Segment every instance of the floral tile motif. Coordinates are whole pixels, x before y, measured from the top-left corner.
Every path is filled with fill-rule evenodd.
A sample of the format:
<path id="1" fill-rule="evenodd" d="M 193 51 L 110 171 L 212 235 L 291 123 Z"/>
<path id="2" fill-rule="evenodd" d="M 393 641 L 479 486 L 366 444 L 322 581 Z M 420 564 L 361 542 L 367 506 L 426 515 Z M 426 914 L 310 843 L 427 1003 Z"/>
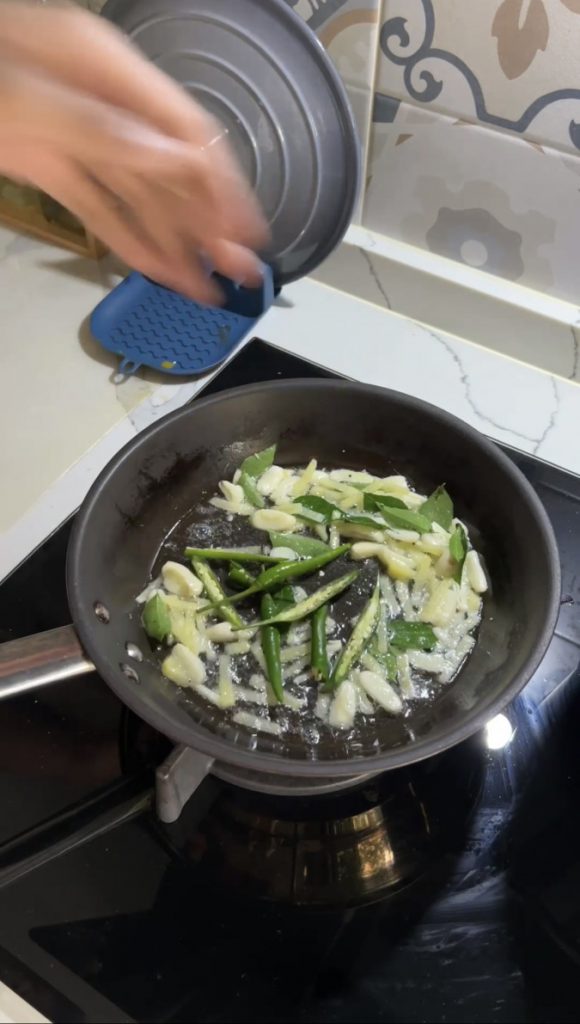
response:
<path id="1" fill-rule="evenodd" d="M 373 124 L 363 222 L 366 227 L 465 264 L 577 303 L 580 289 L 577 268 L 577 240 L 580 229 L 580 158 L 568 157 L 547 148 L 404 103 L 389 97 L 375 97 L 375 116 L 382 109 L 385 117 Z"/>
<path id="2" fill-rule="evenodd" d="M 384 0 L 381 20 L 377 74 L 377 90 L 483 124 L 567 149 L 580 149 L 580 84 L 578 72 L 578 51 L 580 43 L 580 0 L 446 0 Z"/>

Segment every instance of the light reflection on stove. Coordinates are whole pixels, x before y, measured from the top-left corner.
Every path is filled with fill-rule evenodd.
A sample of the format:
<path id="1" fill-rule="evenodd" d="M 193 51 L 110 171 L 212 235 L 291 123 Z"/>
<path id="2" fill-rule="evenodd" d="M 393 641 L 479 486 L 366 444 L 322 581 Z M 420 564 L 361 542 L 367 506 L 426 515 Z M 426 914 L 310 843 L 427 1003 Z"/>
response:
<path id="1" fill-rule="evenodd" d="M 508 746 L 511 742 L 515 734 L 515 732 L 508 718 L 503 714 L 499 714 L 489 721 L 485 728 L 485 743 L 489 750 L 501 750 Z"/>
<path id="2" fill-rule="evenodd" d="M 205 861 L 222 889 L 228 888 L 262 900 L 312 906 L 358 906 L 390 897 L 418 879 L 445 873 L 464 844 L 470 820 L 481 792 L 484 775 L 482 742 L 479 738 L 425 762 L 378 777 L 340 793 L 298 798 L 260 794 L 225 783 L 206 818 L 199 822 L 193 802 L 184 809 L 179 832 L 186 840 L 186 857 Z M 203 844 L 191 842 L 192 837 L 203 838 Z"/>

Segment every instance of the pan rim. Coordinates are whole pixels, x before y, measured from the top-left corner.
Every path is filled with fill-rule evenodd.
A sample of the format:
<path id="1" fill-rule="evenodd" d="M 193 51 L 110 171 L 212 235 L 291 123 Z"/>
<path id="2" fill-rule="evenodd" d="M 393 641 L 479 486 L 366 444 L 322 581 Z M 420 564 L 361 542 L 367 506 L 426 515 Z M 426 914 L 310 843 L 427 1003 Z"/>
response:
<path id="1" fill-rule="evenodd" d="M 76 631 L 98 672 L 123 703 L 172 741 L 190 746 L 215 759 L 256 770 L 280 775 L 315 776 L 354 775 L 368 771 L 387 771 L 421 761 L 452 748 L 476 733 L 520 692 L 538 667 L 551 641 L 559 612 L 561 592 L 561 575 L 559 551 L 551 522 L 536 492 L 521 471 L 495 443 L 459 417 L 423 400 L 404 393 L 352 380 L 313 378 L 295 378 L 233 388 L 199 399 L 169 414 L 148 427 L 125 445 L 101 471 L 89 490 L 76 517 L 67 551 L 66 575 L 67 591 Z M 459 429 L 508 476 L 527 501 L 541 535 L 551 569 L 546 585 L 547 595 L 547 614 L 533 650 L 508 686 L 488 703 L 480 704 L 446 736 L 444 731 L 371 757 L 330 760 L 295 759 L 264 751 L 244 749 L 195 722 L 197 734 L 194 745 L 188 728 L 166 717 L 167 730 L 161 728 L 158 716 L 154 721 L 145 714 L 138 692 L 120 681 L 94 641 L 94 634 L 82 618 L 80 589 L 77 584 L 85 537 L 90 528 L 91 512 L 109 480 L 135 450 L 179 420 L 195 415 L 197 410 L 223 403 L 243 393 L 246 397 L 274 391 L 287 392 L 299 389 L 357 393 L 384 398 L 421 414 L 427 414 L 454 429 Z"/>

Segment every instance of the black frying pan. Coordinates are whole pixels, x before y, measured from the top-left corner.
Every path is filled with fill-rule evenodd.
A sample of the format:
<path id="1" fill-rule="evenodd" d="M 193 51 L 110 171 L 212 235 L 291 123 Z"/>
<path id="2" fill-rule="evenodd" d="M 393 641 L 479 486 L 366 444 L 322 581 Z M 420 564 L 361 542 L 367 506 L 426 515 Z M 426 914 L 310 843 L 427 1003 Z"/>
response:
<path id="1" fill-rule="evenodd" d="M 77 516 L 67 560 L 67 586 L 76 631 L 86 655 L 83 661 L 60 630 L 51 639 L 35 638 L 0 646 L 0 695 L 86 670 L 91 662 L 125 704 L 168 737 L 221 761 L 253 771 L 307 777 L 348 776 L 398 767 L 444 750 L 475 732 L 522 688 L 544 655 L 555 625 L 560 597 L 559 557 L 553 532 L 539 500 L 520 472 L 495 446 L 459 420 L 438 409 L 401 394 L 345 382 L 307 380 L 272 383 L 231 391 L 201 401 L 160 421 L 124 448 L 98 477 Z M 486 562 L 492 580 L 476 647 L 458 676 L 433 699 L 415 703 L 408 718 L 378 715 L 376 723 L 361 726 L 355 749 L 326 729 L 314 751 L 297 735 L 253 735 L 191 691 L 182 691 L 164 679 L 142 628 L 134 600 L 158 562 L 183 544 L 191 522 L 199 521 L 199 507 L 224 477 L 230 479 L 244 457 L 275 442 L 278 446 L 277 462 L 299 466 L 315 456 L 321 465 L 365 469 L 378 474 L 403 473 L 425 494 L 444 481 Z M 47 652 L 57 639 L 61 650 Z"/>

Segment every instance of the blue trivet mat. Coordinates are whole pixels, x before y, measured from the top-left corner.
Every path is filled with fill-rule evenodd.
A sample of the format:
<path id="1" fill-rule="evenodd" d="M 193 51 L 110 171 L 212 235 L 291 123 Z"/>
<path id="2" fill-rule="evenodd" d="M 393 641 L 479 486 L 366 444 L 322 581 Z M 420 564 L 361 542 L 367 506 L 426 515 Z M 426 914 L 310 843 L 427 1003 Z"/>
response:
<path id="1" fill-rule="evenodd" d="M 97 306 L 91 315 L 90 324 L 93 335 L 102 346 L 120 357 L 119 371 L 125 375 L 133 374 L 140 366 L 147 366 L 168 374 L 179 375 L 201 374 L 217 367 L 271 306 L 274 298 L 273 278 L 269 267 L 265 267 L 262 287 L 255 290 L 242 288 L 225 279 L 217 279 L 227 299 L 221 308 L 203 306 L 155 283 L 137 273 L 132 273 Z"/>

